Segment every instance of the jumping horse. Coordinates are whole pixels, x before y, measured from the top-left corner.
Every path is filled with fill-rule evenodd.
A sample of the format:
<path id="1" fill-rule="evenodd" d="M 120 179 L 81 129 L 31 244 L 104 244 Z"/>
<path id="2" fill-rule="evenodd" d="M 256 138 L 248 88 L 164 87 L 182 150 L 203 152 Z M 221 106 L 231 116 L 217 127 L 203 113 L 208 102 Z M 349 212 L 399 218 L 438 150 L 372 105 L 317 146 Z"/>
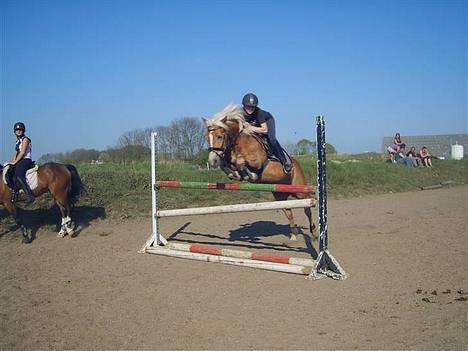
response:
<path id="1" fill-rule="evenodd" d="M 260 183 L 306 185 L 306 179 L 303 171 L 298 161 L 291 157 L 293 167 L 290 173 L 285 173 L 282 165 L 278 160 L 268 160 L 267 148 L 260 139 L 251 132 L 244 128 L 245 118 L 241 107 L 234 105 L 228 105 L 220 112 L 215 115 L 210 119 L 202 118 L 207 130 L 205 138 L 209 146 L 208 164 L 214 168 L 220 167 L 230 179 L 241 180 Z M 290 226 L 290 240 L 297 240 L 298 231 L 294 223 L 293 213 L 291 209 L 283 209 Z M 299 199 L 307 198 L 309 194 L 301 193 L 286 193 L 272 192 L 276 201 L 286 200 L 290 196 Z M 313 238 L 316 239 L 315 226 L 312 219 L 311 208 L 304 208 L 304 212 L 309 220 L 309 228 Z"/>
<path id="2" fill-rule="evenodd" d="M 37 186 L 31 189 L 35 197 L 50 192 L 59 208 L 62 216 L 61 229 L 57 236 L 62 237 L 67 235 L 74 236 L 74 230 L 71 217 L 72 210 L 80 195 L 84 191 L 85 187 L 75 166 L 68 164 L 51 163 L 42 164 L 37 169 Z M 30 243 L 33 239 L 32 233 L 23 223 L 23 219 L 16 206 L 12 201 L 13 191 L 5 182 L 8 164 L 3 165 L 5 166 L 0 165 L 0 175 L 2 179 L 0 181 L 0 201 L 8 212 L 14 217 L 16 223 L 21 229 L 23 237 L 23 243 Z M 22 191 L 19 195 L 19 200 L 24 199 L 25 195 Z"/>

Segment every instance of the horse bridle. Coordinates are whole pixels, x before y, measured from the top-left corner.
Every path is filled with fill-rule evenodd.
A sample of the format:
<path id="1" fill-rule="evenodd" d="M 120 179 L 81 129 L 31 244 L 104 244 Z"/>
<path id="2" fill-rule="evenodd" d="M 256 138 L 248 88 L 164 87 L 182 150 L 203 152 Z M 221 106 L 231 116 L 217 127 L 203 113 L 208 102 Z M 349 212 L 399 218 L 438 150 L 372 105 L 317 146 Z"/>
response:
<path id="1" fill-rule="evenodd" d="M 228 148 L 225 144 L 226 144 L 227 140 L 227 138 L 224 138 L 222 147 L 213 147 L 209 146 L 208 149 L 209 152 L 214 152 L 218 157 L 223 158 L 225 153 Z M 215 131 L 212 129 L 207 130 L 210 132 L 211 132 Z"/>

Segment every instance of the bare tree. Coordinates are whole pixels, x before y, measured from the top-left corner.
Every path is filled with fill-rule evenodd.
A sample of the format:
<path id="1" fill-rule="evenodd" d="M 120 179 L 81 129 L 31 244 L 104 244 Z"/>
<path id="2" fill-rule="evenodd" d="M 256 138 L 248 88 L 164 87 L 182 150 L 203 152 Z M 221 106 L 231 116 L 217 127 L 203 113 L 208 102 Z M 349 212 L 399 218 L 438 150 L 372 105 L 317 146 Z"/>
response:
<path id="1" fill-rule="evenodd" d="M 177 119 L 171 122 L 169 126 L 159 126 L 155 128 L 136 129 L 126 132 L 119 137 L 117 145 L 118 148 L 127 148 L 131 146 L 141 146 L 149 149 L 151 141 L 151 132 L 156 131 L 157 135 L 156 141 L 160 157 L 186 160 L 195 157 L 202 149 L 204 145 L 204 126 L 199 118 L 185 117 L 186 118 Z"/>

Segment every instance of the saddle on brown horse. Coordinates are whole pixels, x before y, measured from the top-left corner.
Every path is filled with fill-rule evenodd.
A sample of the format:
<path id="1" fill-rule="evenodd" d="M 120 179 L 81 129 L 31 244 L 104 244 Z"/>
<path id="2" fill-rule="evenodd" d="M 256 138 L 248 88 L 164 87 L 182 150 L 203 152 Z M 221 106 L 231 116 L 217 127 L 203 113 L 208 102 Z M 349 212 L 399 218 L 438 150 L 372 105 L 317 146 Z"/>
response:
<path id="1" fill-rule="evenodd" d="M 4 165 L 0 165 L 0 172 L 2 175 L 2 181 L 13 191 L 17 191 L 21 189 L 21 187 L 18 181 L 15 175 L 14 166 L 8 163 Z M 25 176 L 29 186 L 33 190 L 37 185 L 37 171 L 39 167 L 34 163 L 33 163 L 31 168 L 27 169 Z"/>

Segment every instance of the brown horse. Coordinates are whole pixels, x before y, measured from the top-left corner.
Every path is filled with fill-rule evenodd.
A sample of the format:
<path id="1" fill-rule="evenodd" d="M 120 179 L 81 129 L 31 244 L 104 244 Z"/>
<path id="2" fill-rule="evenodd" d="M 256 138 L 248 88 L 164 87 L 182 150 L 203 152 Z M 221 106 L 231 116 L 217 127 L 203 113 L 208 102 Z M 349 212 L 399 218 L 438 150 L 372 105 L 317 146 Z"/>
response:
<path id="1" fill-rule="evenodd" d="M 32 189 L 33 194 L 37 197 L 45 193 L 50 192 L 59 208 L 62 216 L 61 229 L 57 237 L 63 237 L 68 234 L 73 236 L 74 232 L 71 216 L 71 211 L 78 199 L 84 189 L 84 185 L 75 166 L 68 164 L 67 165 L 55 163 L 47 163 L 38 167 L 37 172 L 37 186 Z M 23 239 L 23 243 L 29 243 L 33 240 L 31 231 L 26 228 L 22 222 L 22 216 L 19 215 L 17 207 L 12 202 L 12 191 L 5 183 L 2 178 L 0 181 L 0 201 L 9 213 L 14 217 L 17 224 L 22 229 Z M 0 174 L 3 179 L 3 166 L 0 165 Z M 20 200 L 24 197 L 24 193 L 20 193 Z"/>
<path id="2" fill-rule="evenodd" d="M 293 169 L 290 173 L 286 174 L 281 163 L 274 160 L 268 160 L 267 152 L 261 141 L 250 132 L 243 128 L 245 121 L 242 108 L 234 105 L 228 105 L 225 109 L 209 120 L 203 118 L 207 131 L 205 137 L 209 146 L 208 163 L 213 167 L 219 167 L 232 179 L 261 183 L 305 185 L 307 184 L 302 168 L 296 159 L 292 158 Z M 276 201 L 286 200 L 290 196 L 299 199 L 308 198 L 306 193 L 286 193 L 272 192 Z M 297 231 L 291 209 L 282 209 L 289 221 L 291 231 L 290 240 L 296 240 Z M 314 232 L 315 226 L 312 220 L 311 208 L 303 208 L 309 222 L 309 226 L 312 237 L 317 238 Z"/>

